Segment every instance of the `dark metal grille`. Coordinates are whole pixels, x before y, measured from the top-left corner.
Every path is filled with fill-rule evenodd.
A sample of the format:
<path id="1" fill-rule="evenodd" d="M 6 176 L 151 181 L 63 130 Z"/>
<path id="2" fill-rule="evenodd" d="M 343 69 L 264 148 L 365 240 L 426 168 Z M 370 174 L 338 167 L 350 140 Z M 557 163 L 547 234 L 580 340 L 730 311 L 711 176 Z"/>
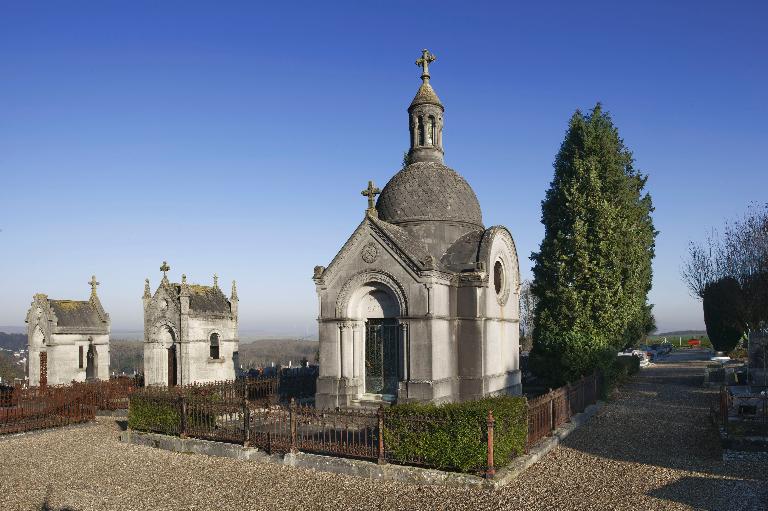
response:
<path id="1" fill-rule="evenodd" d="M 365 374 L 366 392 L 375 394 L 396 395 L 398 386 L 399 346 L 399 327 L 394 319 L 369 319 L 366 328 L 365 357 Z"/>
<path id="2" fill-rule="evenodd" d="M 43 387 L 47 385 L 47 352 L 40 352 L 40 373 L 39 384 Z"/>

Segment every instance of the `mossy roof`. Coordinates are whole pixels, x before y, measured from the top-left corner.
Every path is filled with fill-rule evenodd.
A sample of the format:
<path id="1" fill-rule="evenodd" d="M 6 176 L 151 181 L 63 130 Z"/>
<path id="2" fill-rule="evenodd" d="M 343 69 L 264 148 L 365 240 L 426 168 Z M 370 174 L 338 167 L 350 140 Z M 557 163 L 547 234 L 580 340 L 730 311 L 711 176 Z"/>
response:
<path id="1" fill-rule="evenodd" d="M 224 314 L 229 314 L 231 311 L 229 300 L 218 287 L 200 285 L 198 284 L 188 284 L 190 304 L 190 310 L 194 312 L 210 312 Z M 174 284 L 178 293 L 181 288 L 180 284 Z"/>
<path id="2" fill-rule="evenodd" d="M 96 309 L 90 301 L 60 300 L 49 300 L 50 305 L 54 312 L 58 320 L 57 325 L 60 327 L 102 327 L 104 324 L 99 315 Z"/>

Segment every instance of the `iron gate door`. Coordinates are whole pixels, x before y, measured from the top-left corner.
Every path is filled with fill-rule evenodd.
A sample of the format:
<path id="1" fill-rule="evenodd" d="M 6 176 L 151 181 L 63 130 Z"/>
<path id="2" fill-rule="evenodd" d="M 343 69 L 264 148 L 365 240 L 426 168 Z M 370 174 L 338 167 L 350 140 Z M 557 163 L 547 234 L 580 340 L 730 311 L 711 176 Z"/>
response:
<path id="1" fill-rule="evenodd" d="M 399 326 L 394 319 L 368 319 L 366 326 L 365 355 L 365 392 L 375 394 L 396 395 L 398 386 L 399 350 Z"/>

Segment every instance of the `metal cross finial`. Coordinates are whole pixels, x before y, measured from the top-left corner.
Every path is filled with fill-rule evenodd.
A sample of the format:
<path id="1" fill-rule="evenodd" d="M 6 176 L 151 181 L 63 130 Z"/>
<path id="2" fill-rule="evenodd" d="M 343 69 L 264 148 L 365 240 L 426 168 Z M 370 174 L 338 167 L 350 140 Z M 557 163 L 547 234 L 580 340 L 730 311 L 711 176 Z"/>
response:
<path id="1" fill-rule="evenodd" d="M 163 261 L 163 263 L 160 269 L 163 273 L 164 275 L 164 279 L 167 275 L 165 274 L 171 269 L 169 265 L 168 265 L 166 261 Z"/>
<path id="2" fill-rule="evenodd" d="M 91 286 L 92 290 L 92 294 L 96 295 L 96 287 L 100 284 L 96 279 L 95 275 L 92 275 L 91 281 L 89 283 Z"/>
<path id="3" fill-rule="evenodd" d="M 436 60 L 436 56 L 430 53 L 427 49 L 422 49 L 422 57 L 416 61 L 416 65 L 423 68 L 422 76 L 421 77 L 424 82 L 428 82 L 430 77 L 428 65 Z"/>
<path id="4" fill-rule="evenodd" d="M 368 211 L 375 211 L 375 197 L 381 193 L 381 190 L 374 185 L 373 181 L 369 181 L 366 189 L 361 192 L 361 195 L 368 197 Z"/>

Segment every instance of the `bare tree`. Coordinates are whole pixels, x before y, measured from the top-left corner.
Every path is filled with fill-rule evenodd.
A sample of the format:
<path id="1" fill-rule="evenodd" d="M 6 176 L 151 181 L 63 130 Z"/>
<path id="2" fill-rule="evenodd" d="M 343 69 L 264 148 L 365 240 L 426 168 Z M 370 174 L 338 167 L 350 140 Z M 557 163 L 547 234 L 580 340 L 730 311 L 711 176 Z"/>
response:
<path id="1" fill-rule="evenodd" d="M 536 304 L 537 300 L 531 290 L 531 281 L 526 279 L 521 283 L 520 294 L 520 333 L 521 351 L 530 351 L 532 340 L 532 334 L 534 322 Z"/>
<path id="2" fill-rule="evenodd" d="M 742 331 L 749 337 L 750 332 L 768 330 L 768 204 L 760 205 L 752 204 L 741 218 L 726 223 L 721 235 L 714 231 L 703 244 L 691 243 L 687 259 L 681 270 L 682 278 L 693 296 L 703 300 L 706 291 L 726 281 L 735 281 L 739 295 L 738 300 L 728 300 L 733 313 Z"/>

